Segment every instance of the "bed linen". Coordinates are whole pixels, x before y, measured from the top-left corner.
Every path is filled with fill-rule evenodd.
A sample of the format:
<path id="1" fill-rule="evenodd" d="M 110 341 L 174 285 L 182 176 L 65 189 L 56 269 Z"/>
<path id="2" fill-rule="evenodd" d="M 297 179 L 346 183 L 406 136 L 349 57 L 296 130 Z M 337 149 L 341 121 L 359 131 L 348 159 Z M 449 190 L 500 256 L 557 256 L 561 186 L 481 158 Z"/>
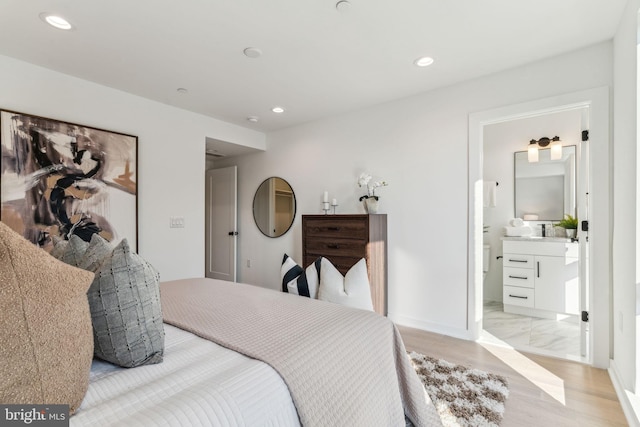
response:
<path id="1" fill-rule="evenodd" d="M 265 363 L 252 359 L 175 327 L 165 324 L 165 354 L 163 363 L 127 369 L 97 360 L 93 362 L 89 389 L 78 411 L 70 420 L 70 426 L 125 426 L 129 427 L 170 426 L 300 426 L 298 417 L 287 387 L 278 373 Z"/>
<path id="2" fill-rule="evenodd" d="M 281 375 L 288 387 L 303 426 L 404 426 L 406 416 L 416 426 L 442 425 L 430 399 L 409 362 L 404 345 L 397 329 L 390 320 L 375 313 L 249 285 L 202 278 L 180 280 L 161 283 L 161 295 L 164 321 L 251 357 L 266 362 Z"/>

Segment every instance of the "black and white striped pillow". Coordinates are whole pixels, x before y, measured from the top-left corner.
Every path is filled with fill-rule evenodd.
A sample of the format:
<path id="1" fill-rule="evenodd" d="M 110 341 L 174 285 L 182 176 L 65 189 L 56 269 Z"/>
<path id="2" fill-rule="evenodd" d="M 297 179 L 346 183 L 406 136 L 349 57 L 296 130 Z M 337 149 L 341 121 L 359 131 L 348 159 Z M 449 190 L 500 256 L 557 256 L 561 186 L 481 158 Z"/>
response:
<path id="1" fill-rule="evenodd" d="M 320 270 L 321 258 L 319 258 L 305 270 L 295 262 L 292 258 L 285 254 L 282 263 L 281 269 L 282 287 L 282 291 L 316 299 L 317 297 L 320 278 Z"/>

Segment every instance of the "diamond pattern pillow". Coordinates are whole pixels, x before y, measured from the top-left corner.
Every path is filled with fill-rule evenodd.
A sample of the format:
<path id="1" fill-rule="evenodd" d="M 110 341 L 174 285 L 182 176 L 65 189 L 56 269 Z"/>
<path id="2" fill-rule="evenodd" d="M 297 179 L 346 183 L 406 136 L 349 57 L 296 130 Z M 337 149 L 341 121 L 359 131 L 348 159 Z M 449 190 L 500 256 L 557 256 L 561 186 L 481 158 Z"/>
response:
<path id="1" fill-rule="evenodd" d="M 131 250 L 126 239 L 123 239 L 103 262 L 97 271 L 88 293 L 89 302 L 93 324 L 95 355 L 101 359 L 125 367 L 132 367 L 163 362 L 164 333 L 159 290 L 159 273 L 140 256 Z"/>

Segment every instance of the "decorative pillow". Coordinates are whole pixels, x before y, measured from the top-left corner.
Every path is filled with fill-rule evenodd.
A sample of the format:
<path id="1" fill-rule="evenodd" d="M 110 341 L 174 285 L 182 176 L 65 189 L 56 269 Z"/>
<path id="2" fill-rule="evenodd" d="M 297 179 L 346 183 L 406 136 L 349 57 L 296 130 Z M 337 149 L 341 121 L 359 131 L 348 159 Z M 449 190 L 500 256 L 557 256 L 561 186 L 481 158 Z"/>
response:
<path id="1" fill-rule="evenodd" d="M 57 236 L 53 236 L 52 238 L 53 246 L 50 252 L 49 252 L 51 256 L 55 257 L 56 259 L 60 259 L 66 248 L 68 244 L 68 241 L 62 238 Z"/>
<path id="2" fill-rule="evenodd" d="M 93 341 L 91 329 L 91 319 L 86 293 L 93 278 L 93 273 L 64 264 L 31 243 L 0 222 L 0 361 L 0 401 L 4 404 L 68 404 L 72 413 L 79 407 L 88 387 L 90 369 L 93 356 Z"/>
<path id="3" fill-rule="evenodd" d="M 68 241 L 64 248 L 61 252 L 55 251 L 51 254 L 60 260 L 70 265 L 77 267 L 79 266 L 80 261 L 88 247 L 89 243 L 84 241 L 79 237 L 73 234 Z"/>
<path id="4" fill-rule="evenodd" d="M 282 288 L 283 292 L 286 292 L 316 299 L 317 295 L 320 278 L 320 268 L 321 258 L 319 258 L 305 270 L 295 262 L 292 258 L 285 254 L 283 259 L 281 268 Z"/>
<path id="5" fill-rule="evenodd" d="M 102 263 L 89 290 L 88 295 L 93 325 L 95 355 L 101 359 L 125 367 L 132 367 L 163 362 L 164 333 L 161 308 L 158 272 L 139 255 L 131 251 L 127 240 L 123 239 Z"/>
<path id="6" fill-rule="evenodd" d="M 348 271 L 344 277 L 341 274 L 329 260 L 322 258 L 320 273 L 320 284 L 318 294 L 318 299 L 361 309 L 373 311 L 370 287 L 368 278 L 366 262 L 364 258 L 359 261 Z"/>
<path id="7" fill-rule="evenodd" d="M 91 271 L 96 272 L 101 266 L 105 259 L 106 259 L 111 255 L 114 248 L 109 242 L 96 233 L 92 235 L 90 243 L 78 261 L 77 267 Z"/>

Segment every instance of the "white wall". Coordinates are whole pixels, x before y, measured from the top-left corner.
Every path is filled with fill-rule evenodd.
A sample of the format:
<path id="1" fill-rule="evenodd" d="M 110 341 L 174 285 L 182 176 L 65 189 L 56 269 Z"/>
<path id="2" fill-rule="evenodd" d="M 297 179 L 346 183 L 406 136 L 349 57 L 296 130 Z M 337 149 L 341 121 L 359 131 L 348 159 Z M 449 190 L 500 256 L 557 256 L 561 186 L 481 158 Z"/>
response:
<path id="1" fill-rule="evenodd" d="M 205 137 L 211 137 L 262 149 L 266 146 L 264 134 L 175 108 L 9 58 L 0 55 L 0 108 L 62 120 L 138 136 L 139 252 L 159 270 L 163 280 L 188 277 L 202 277 L 204 273 L 204 203 Z M 185 229 L 169 229 L 169 216 L 185 216 Z"/>
<path id="2" fill-rule="evenodd" d="M 327 189 L 339 202 L 338 213 L 364 212 L 357 199 L 362 192 L 356 185 L 357 174 L 366 170 L 391 184 L 381 190 L 381 212 L 389 213 L 389 315 L 401 323 L 467 337 L 467 274 L 466 270 L 467 236 L 467 121 L 469 113 L 540 98 L 611 84 L 611 43 L 603 43 L 579 51 L 410 98 L 268 134 L 265 152 L 219 161 L 239 164 L 239 278 L 243 281 L 279 289 L 279 266 L 284 252 L 301 259 L 300 213 L 319 213 L 322 192 Z M 258 133 L 4 57 L 0 57 L 0 107 L 136 135 L 139 139 L 139 221 L 140 253 L 160 269 L 163 279 L 204 275 L 204 142 L 206 136 L 264 149 L 264 136 Z M 293 187 L 299 202 L 295 225 L 283 238 L 271 239 L 264 236 L 256 229 L 251 212 L 252 195 L 264 178 L 275 175 L 285 178 Z M 169 216 L 185 216 L 186 229 L 168 229 Z M 246 267 L 246 259 L 252 259 L 251 268 Z"/>
<path id="3" fill-rule="evenodd" d="M 487 181 L 495 181 L 499 183 L 496 196 L 496 207 L 483 208 L 484 224 L 489 226 L 488 232 L 484 234 L 484 242 L 491 245 L 491 261 L 488 273 L 484 282 L 484 300 L 502 301 L 502 261 L 495 258 L 502 255 L 502 243 L 503 229 L 514 216 L 514 152 L 525 151 L 530 140 L 545 137 L 559 136 L 563 145 L 576 145 L 580 144 L 581 120 L 581 110 L 571 110 L 561 112 L 528 118 L 515 120 L 484 126 L 483 169 L 483 179 Z M 540 222 L 532 223 L 531 226 L 537 226 Z"/>
<path id="4" fill-rule="evenodd" d="M 338 213 L 364 212 L 357 200 L 362 191 L 355 186 L 358 173 L 367 171 L 389 182 L 389 186 L 381 190 L 381 213 L 388 213 L 389 253 L 389 316 L 400 323 L 459 336 L 467 336 L 467 246 L 468 160 L 467 153 L 469 113 L 612 84 L 612 43 L 605 42 L 592 47 L 464 83 L 378 106 L 267 134 L 267 152 L 220 161 L 220 165 L 237 164 L 239 176 L 240 242 L 239 246 L 240 280 L 279 289 L 279 267 L 283 253 L 287 252 L 300 262 L 301 255 L 300 214 L 319 213 L 322 192 L 327 189 L 339 201 Z M 261 181 L 271 175 L 280 175 L 291 184 L 298 199 L 298 214 L 292 230 L 280 239 L 270 239 L 262 236 L 254 225 L 250 210 L 253 194 Z M 251 259 L 251 268 L 246 267 L 246 259 Z"/>
<path id="5" fill-rule="evenodd" d="M 639 226 L 638 192 L 637 181 L 638 177 L 637 128 L 637 33 L 638 29 L 637 16 L 640 5 L 640 0 L 630 0 L 624 14 L 614 41 L 614 170 L 614 194 L 613 265 L 613 352 L 614 368 L 625 389 L 638 392 L 636 380 L 637 376 L 636 365 L 638 357 L 636 350 L 637 341 L 636 328 L 636 303 L 637 299 L 636 284 L 640 282 L 638 265 L 637 250 Z"/>

